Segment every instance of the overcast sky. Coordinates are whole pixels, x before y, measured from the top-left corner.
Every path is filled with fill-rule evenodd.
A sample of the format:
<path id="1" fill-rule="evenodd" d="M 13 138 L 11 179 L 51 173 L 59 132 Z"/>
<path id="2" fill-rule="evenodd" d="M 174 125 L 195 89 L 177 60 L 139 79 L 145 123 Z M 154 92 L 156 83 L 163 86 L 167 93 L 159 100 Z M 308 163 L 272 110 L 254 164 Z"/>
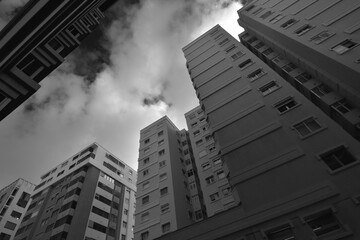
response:
<path id="1" fill-rule="evenodd" d="M 37 184 L 41 175 L 83 148 L 95 141 L 136 170 L 137 164 L 140 130 L 166 114 L 180 129 L 186 128 L 184 113 L 197 106 L 198 102 L 185 65 L 185 60 L 181 48 L 218 23 L 237 39 L 242 30 L 237 23 L 237 10 L 242 6 L 237 0 L 144 0 L 139 2 L 128 0 L 118 2 L 107 14 L 107 19 L 96 33 L 89 36 L 85 43 L 68 57 L 64 63 L 49 76 L 42 81 L 40 90 L 20 107 L 0 122 L 0 150 L 1 154 L 0 183 L 1 188 L 20 177 Z M 0 30 L 4 26 L 27 0 L 0 0 Z"/>

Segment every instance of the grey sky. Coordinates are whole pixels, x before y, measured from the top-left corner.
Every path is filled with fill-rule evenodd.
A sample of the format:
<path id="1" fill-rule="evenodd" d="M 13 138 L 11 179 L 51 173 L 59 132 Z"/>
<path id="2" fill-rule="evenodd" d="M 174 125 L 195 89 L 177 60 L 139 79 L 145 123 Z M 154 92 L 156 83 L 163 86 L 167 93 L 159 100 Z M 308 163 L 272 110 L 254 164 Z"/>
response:
<path id="1" fill-rule="evenodd" d="M 186 127 L 184 113 L 199 104 L 185 66 L 185 60 L 181 48 L 204 32 L 218 23 L 235 37 L 243 30 L 237 24 L 237 11 L 241 6 L 238 1 L 222 0 L 145 0 L 137 4 L 123 4 L 121 0 L 112 8 L 109 19 L 103 28 L 104 35 L 97 37 L 95 41 L 88 40 L 86 44 L 69 56 L 59 68 L 41 82 L 42 87 L 35 95 L 0 123 L 0 148 L 1 154 L 0 189 L 20 176 L 36 184 L 40 175 L 92 142 L 97 142 L 136 170 L 139 144 L 139 131 L 165 114 L 169 116 L 180 129 Z M 27 1 L 23 0 L 0 0 L 0 29 L 9 21 L 11 14 Z"/>

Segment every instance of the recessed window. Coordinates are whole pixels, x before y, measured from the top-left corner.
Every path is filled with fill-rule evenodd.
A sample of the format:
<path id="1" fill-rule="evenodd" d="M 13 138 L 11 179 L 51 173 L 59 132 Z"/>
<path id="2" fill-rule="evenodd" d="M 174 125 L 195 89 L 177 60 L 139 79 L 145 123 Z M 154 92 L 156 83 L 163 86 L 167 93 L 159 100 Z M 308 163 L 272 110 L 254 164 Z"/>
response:
<path id="1" fill-rule="evenodd" d="M 274 13 L 272 11 L 268 11 L 266 12 L 260 16 L 260 18 L 265 19 Z"/>
<path id="2" fill-rule="evenodd" d="M 262 11 L 264 9 L 261 7 L 259 8 L 252 13 L 253 14 L 255 15 Z"/>
<path id="3" fill-rule="evenodd" d="M 310 90 L 319 97 L 321 97 L 331 92 L 331 90 L 324 84 L 320 84 L 320 85 Z"/>
<path id="4" fill-rule="evenodd" d="M 209 162 L 207 162 L 201 165 L 204 171 L 205 170 L 206 170 L 210 168 L 211 166 Z"/>
<path id="5" fill-rule="evenodd" d="M 170 223 L 169 222 L 162 225 L 162 232 L 164 233 L 170 231 Z"/>
<path id="6" fill-rule="evenodd" d="M 192 169 L 191 169 L 187 171 L 187 176 L 190 177 L 194 175 L 194 173 Z"/>
<path id="7" fill-rule="evenodd" d="M 210 175 L 212 176 L 210 176 L 206 178 L 205 179 L 205 180 L 207 184 L 211 184 L 215 182 L 215 180 L 214 176 Z"/>
<path id="8" fill-rule="evenodd" d="M 143 190 L 144 190 L 150 187 L 150 182 L 146 182 L 145 183 L 144 182 L 142 186 Z"/>
<path id="9" fill-rule="evenodd" d="M 203 143 L 203 140 L 201 139 L 197 141 L 196 140 L 196 145 L 199 146 Z"/>
<path id="10" fill-rule="evenodd" d="M 264 70 L 261 68 L 258 69 L 248 75 L 248 78 L 252 79 L 250 80 L 253 81 L 257 79 L 266 74 Z"/>
<path id="11" fill-rule="evenodd" d="M 142 198 L 142 204 L 146 204 L 149 203 L 149 196 L 146 196 Z"/>
<path id="12" fill-rule="evenodd" d="M 161 189 L 160 190 L 160 195 L 163 196 L 167 195 L 168 193 L 168 189 L 169 188 L 165 187 Z"/>
<path id="13" fill-rule="evenodd" d="M 312 79 L 312 77 L 309 73 L 305 72 L 302 73 L 294 78 L 299 82 L 303 84 L 304 83 L 311 79 Z"/>
<path id="14" fill-rule="evenodd" d="M 258 43 L 253 47 L 256 49 L 258 49 L 264 46 L 266 44 L 262 42 L 260 42 Z"/>
<path id="15" fill-rule="evenodd" d="M 141 234 L 141 240 L 149 240 L 149 232 L 147 231 L 142 233 Z"/>
<path id="16" fill-rule="evenodd" d="M 348 165 L 354 163 L 358 161 L 344 146 L 340 146 L 324 153 L 319 155 L 320 158 L 332 171 L 337 170 L 343 168 Z"/>
<path id="17" fill-rule="evenodd" d="M 164 133 L 165 132 L 162 131 L 158 132 L 158 136 L 162 136 Z"/>
<path id="18" fill-rule="evenodd" d="M 149 173 L 149 169 L 145 169 L 144 171 L 143 169 L 143 176 L 147 176 Z"/>
<path id="19" fill-rule="evenodd" d="M 252 5 L 248 7 L 244 10 L 248 12 L 252 10 L 255 6 L 256 5 Z"/>
<path id="20" fill-rule="evenodd" d="M 168 212 L 169 210 L 169 203 L 167 203 L 162 205 L 161 205 L 160 209 L 162 214 Z"/>
<path id="21" fill-rule="evenodd" d="M 220 44 L 218 45 L 222 46 L 229 42 L 229 40 L 230 39 L 226 38 L 218 43 Z"/>
<path id="22" fill-rule="evenodd" d="M 344 232 L 344 228 L 343 228 L 338 220 L 334 215 L 331 209 L 328 209 L 311 215 L 304 218 L 304 220 L 306 223 L 317 237 L 328 236 L 334 236 L 334 234 Z"/>
<path id="23" fill-rule="evenodd" d="M 341 100 L 337 102 L 332 105 L 332 109 L 333 109 L 338 113 L 342 115 L 347 113 L 351 111 L 354 107 L 344 99 Z"/>
<path id="24" fill-rule="evenodd" d="M 218 192 L 217 192 L 213 194 L 212 194 L 209 196 L 211 201 L 213 202 L 219 200 L 220 197 Z"/>
<path id="25" fill-rule="evenodd" d="M 297 106 L 298 106 L 298 104 L 292 97 L 288 97 L 275 104 L 274 103 L 274 107 L 281 113 L 284 113 L 292 109 Z"/>
<path id="26" fill-rule="evenodd" d="M 165 166 L 166 164 L 166 160 L 161 161 L 159 163 L 159 167 L 161 168 Z"/>
<path id="27" fill-rule="evenodd" d="M 145 165 L 149 163 L 150 161 L 150 159 L 149 158 L 145 158 L 143 161 L 143 165 Z"/>
<path id="28" fill-rule="evenodd" d="M 250 44 L 256 41 L 258 39 L 255 37 L 251 37 L 253 38 L 250 38 L 247 42 Z"/>
<path id="29" fill-rule="evenodd" d="M 200 130 L 198 130 L 194 132 L 193 135 L 196 136 L 200 134 Z"/>
<path id="30" fill-rule="evenodd" d="M 149 137 L 148 139 L 146 139 L 144 140 L 144 144 L 148 144 L 150 141 Z"/>
<path id="31" fill-rule="evenodd" d="M 163 173 L 159 175 L 159 180 L 162 181 L 166 179 L 167 179 L 167 173 Z"/>
<path id="32" fill-rule="evenodd" d="M 244 61 L 238 65 L 241 70 L 242 70 L 251 65 L 254 63 L 251 59 L 248 59 Z"/>
<path id="33" fill-rule="evenodd" d="M 272 48 L 269 48 L 267 49 L 261 53 L 265 56 L 269 56 L 268 55 L 274 52 Z"/>
<path id="34" fill-rule="evenodd" d="M 297 22 L 295 19 L 290 19 L 281 25 L 279 26 L 282 28 L 288 28 L 293 25 Z"/>
<path id="35" fill-rule="evenodd" d="M 218 35 L 215 37 L 215 40 L 217 40 L 223 37 L 224 35 L 222 33 Z"/>
<path id="36" fill-rule="evenodd" d="M 217 158 L 213 160 L 213 164 L 215 165 L 223 163 L 222 162 L 221 158 Z"/>
<path id="37" fill-rule="evenodd" d="M 14 218 L 18 220 L 20 219 L 21 215 L 21 213 L 16 211 L 12 211 L 10 215 Z"/>
<path id="38" fill-rule="evenodd" d="M 273 92 L 281 87 L 277 82 L 273 81 L 270 82 L 259 88 L 259 89 L 263 96 L 265 96 Z"/>
<path id="39" fill-rule="evenodd" d="M 145 148 L 144 150 L 144 154 L 147 154 L 150 150 L 150 148 Z"/>
<path id="40" fill-rule="evenodd" d="M 16 228 L 16 224 L 12 222 L 8 221 L 7 221 L 4 226 L 4 228 L 11 230 L 14 230 Z"/>
<path id="41" fill-rule="evenodd" d="M 300 36 L 306 33 L 312 29 L 313 27 L 314 29 L 314 27 L 308 24 L 306 24 L 294 31 L 294 33 Z"/>
<path id="42" fill-rule="evenodd" d="M 347 39 L 332 47 L 331 50 L 339 54 L 342 54 L 350 50 L 359 45 L 359 43 L 357 43 L 349 39 Z"/>
<path id="43" fill-rule="evenodd" d="M 318 131 L 318 130 L 322 129 L 322 127 L 319 123 L 318 121 L 317 121 L 312 117 L 309 118 L 301 122 L 294 125 L 293 124 L 293 128 L 297 131 L 301 138 L 309 135 L 313 133 Z"/>
<path id="44" fill-rule="evenodd" d="M 145 222 L 149 220 L 149 212 L 146 212 L 142 214 L 141 217 L 141 222 Z"/>
<path id="45" fill-rule="evenodd" d="M 219 171 L 216 173 L 218 178 L 218 179 L 222 179 L 226 177 L 225 173 L 222 169 L 221 171 Z"/>
<path id="46" fill-rule="evenodd" d="M 234 50 L 235 48 L 236 50 L 236 48 L 235 44 L 232 44 L 232 45 L 226 48 L 225 51 L 227 53 L 228 53 Z"/>
<path id="47" fill-rule="evenodd" d="M 288 73 L 297 68 L 297 66 L 295 64 L 290 62 L 290 63 L 285 65 L 285 66 L 282 67 L 283 70 Z"/>
<path id="48" fill-rule="evenodd" d="M 164 139 L 163 139 L 159 141 L 158 142 L 158 146 L 160 146 L 164 143 Z"/>
<path id="49" fill-rule="evenodd" d="M 158 152 L 159 157 L 160 156 L 164 155 L 165 154 L 165 150 L 164 149 Z"/>
<path id="50" fill-rule="evenodd" d="M 316 35 L 310 38 L 310 41 L 314 42 L 315 44 L 319 44 L 324 41 L 335 35 L 336 34 L 330 31 L 326 30 L 324 31 L 323 31 Z"/>
<path id="51" fill-rule="evenodd" d="M 275 23 L 283 18 L 284 16 L 280 14 L 277 15 L 269 20 L 270 23 Z"/>
<path id="52" fill-rule="evenodd" d="M 280 226 L 264 231 L 264 232 L 268 240 L 281 240 L 279 239 L 286 240 L 291 240 L 295 239 L 295 236 L 292 228 L 290 224 L 285 224 Z"/>

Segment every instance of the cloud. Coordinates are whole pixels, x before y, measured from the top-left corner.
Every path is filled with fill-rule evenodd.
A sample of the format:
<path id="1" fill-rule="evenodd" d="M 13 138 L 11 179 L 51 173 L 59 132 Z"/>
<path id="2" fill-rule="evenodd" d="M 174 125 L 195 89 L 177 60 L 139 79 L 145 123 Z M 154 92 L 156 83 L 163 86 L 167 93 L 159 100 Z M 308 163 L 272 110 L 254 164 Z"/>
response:
<path id="1" fill-rule="evenodd" d="M 0 124 L 0 150 L 8 168 L 2 168 L 0 175 L 0 182 L 10 182 L 9 177 L 22 176 L 36 183 L 40 175 L 92 142 L 96 141 L 134 168 L 137 168 L 139 134 L 140 130 L 166 114 L 170 117 L 180 129 L 186 127 L 184 113 L 199 105 L 185 65 L 185 59 L 181 50 L 186 45 L 201 34 L 218 23 L 228 30 L 235 36 L 241 31 L 236 21 L 236 12 L 240 7 L 239 1 L 213 0 L 153 0 L 131 1 L 119 1 L 111 8 L 99 29 L 83 42 L 79 49 L 73 52 L 59 68 L 41 82 L 42 86 L 38 92 Z M 15 1 L 12 8 L 8 0 L 6 13 L 16 8 Z M 20 4 L 26 1 L 16 1 Z M 5 4 L 4 0 L 0 4 Z"/>
<path id="2" fill-rule="evenodd" d="M 2 29 L 11 19 L 15 14 L 21 10 L 21 7 L 25 5 L 28 1 L 29 0 L 0 0 L 0 29 Z"/>

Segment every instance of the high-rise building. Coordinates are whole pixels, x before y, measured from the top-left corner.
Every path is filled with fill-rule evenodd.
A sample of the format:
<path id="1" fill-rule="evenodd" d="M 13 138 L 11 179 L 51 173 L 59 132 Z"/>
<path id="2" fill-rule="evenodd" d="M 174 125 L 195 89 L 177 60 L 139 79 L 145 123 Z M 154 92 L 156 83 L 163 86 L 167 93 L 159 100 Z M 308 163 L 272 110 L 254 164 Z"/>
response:
<path id="1" fill-rule="evenodd" d="M 236 199 L 237 195 L 233 193 L 233 189 L 229 184 L 227 177 L 229 170 L 223 167 L 221 156 L 219 150 L 216 149 L 214 140 L 212 136 L 212 132 L 207 121 L 207 117 L 202 109 L 198 106 L 185 114 L 189 135 L 198 176 L 206 209 L 207 216 L 210 217 L 215 214 L 228 209 L 237 205 L 240 199 Z"/>
<path id="2" fill-rule="evenodd" d="M 20 178 L 15 181 L 7 186 L 0 190 L 0 240 L 9 240 L 13 239 L 16 232 L 25 213 L 30 201 L 30 197 L 35 187 L 35 185 L 25 180 Z"/>
<path id="3" fill-rule="evenodd" d="M 148 240 L 156 238 L 189 225 L 194 222 L 199 221 L 206 217 L 206 214 L 201 191 L 188 134 L 185 130 L 179 130 L 166 115 L 160 119 L 141 130 L 140 135 L 140 142 L 138 166 L 137 198 L 136 213 L 135 215 L 136 223 L 134 231 L 135 240 Z"/>
<path id="4" fill-rule="evenodd" d="M 278 73 L 294 87 L 339 124 L 354 137 L 360 140 L 360 85 L 359 81 L 360 69 L 360 22 L 360 3 L 356 0 L 335 1 L 331 2 L 324 0 L 313 1 L 273 0 L 260 0 L 251 2 L 239 11 L 239 23 L 245 30 L 240 36 L 241 42 L 265 63 Z"/>
<path id="5" fill-rule="evenodd" d="M 77 47 L 84 38 L 90 34 L 99 23 L 104 16 L 103 12 L 115 2 L 115 0 L 94 0 L 74 1 L 70 0 L 60 1 L 38 0 L 30 0 L 21 10 L 0 32 L 0 121 L 20 105 L 40 88 L 39 82 L 43 79 L 51 72 L 63 62 L 65 57 Z"/>
<path id="6" fill-rule="evenodd" d="M 248 240 L 275 239 L 358 239 L 360 235 L 359 225 L 360 219 L 360 185 L 356 179 L 360 172 L 360 144 L 334 120 L 288 81 L 289 73 L 296 75 L 290 68 L 296 68 L 291 63 L 280 75 L 248 49 L 217 25 L 183 48 L 191 78 L 202 108 L 207 116 L 208 123 L 215 141 L 215 146 L 220 152 L 224 166 L 229 171 L 228 180 L 240 199 L 239 205 L 209 218 L 163 236 L 159 239 L 199 239 L 244 239 Z M 245 28 L 254 29 L 249 35 L 253 34 L 263 42 L 256 49 L 267 43 L 271 48 L 265 53 L 273 54 L 273 48 L 282 41 L 275 33 L 261 26 L 262 20 L 252 20 L 249 16 Z M 325 6 L 314 13 L 318 17 L 341 1 L 335 1 L 331 4 L 320 1 L 264 0 L 253 3 L 274 7 L 287 4 L 288 8 L 297 5 L 297 10 L 293 8 L 293 15 L 310 5 L 320 2 Z M 347 73 L 343 61 L 330 61 L 329 78 L 334 79 L 330 73 L 339 70 L 339 74 L 360 76 L 356 71 L 356 67 Z M 296 64 L 306 61 L 326 65 L 328 61 L 322 62 L 324 58 L 310 53 L 303 45 L 301 58 L 297 58 Z M 337 10 L 336 18 L 323 22 L 323 28 L 327 24 L 338 23 L 346 13 Z M 329 50 L 328 54 L 341 54 L 339 49 L 343 40 L 339 40 L 338 45 Z M 287 56 L 287 52 L 290 44 L 278 47 L 278 51 Z M 345 45 L 343 54 L 351 53 L 356 48 Z M 242 11 L 257 11 L 260 5 L 251 10 L 248 4 Z M 274 38 L 272 42 L 266 42 L 268 32 Z M 353 7 L 347 13 L 354 13 L 359 8 Z M 358 90 L 348 84 L 349 92 Z M 305 73 L 301 77 L 313 79 Z M 261 16 L 266 17 L 266 10 Z M 306 70 L 299 69 L 300 74 Z M 323 70 L 319 67 L 318 74 Z M 345 80 L 338 85 L 344 85 Z"/>
<path id="7" fill-rule="evenodd" d="M 137 175 L 135 171 L 98 144 L 93 143 L 46 173 L 41 178 L 40 184 L 36 186 L 31 197 L 31 203 L 14 238 L 19 240 L 28 239 L 49 240 L 66 239 L 107 240 L 112 239 L 131 240 L 133 236 L 132 229 L 134 225 L 135 197 Z"/>

